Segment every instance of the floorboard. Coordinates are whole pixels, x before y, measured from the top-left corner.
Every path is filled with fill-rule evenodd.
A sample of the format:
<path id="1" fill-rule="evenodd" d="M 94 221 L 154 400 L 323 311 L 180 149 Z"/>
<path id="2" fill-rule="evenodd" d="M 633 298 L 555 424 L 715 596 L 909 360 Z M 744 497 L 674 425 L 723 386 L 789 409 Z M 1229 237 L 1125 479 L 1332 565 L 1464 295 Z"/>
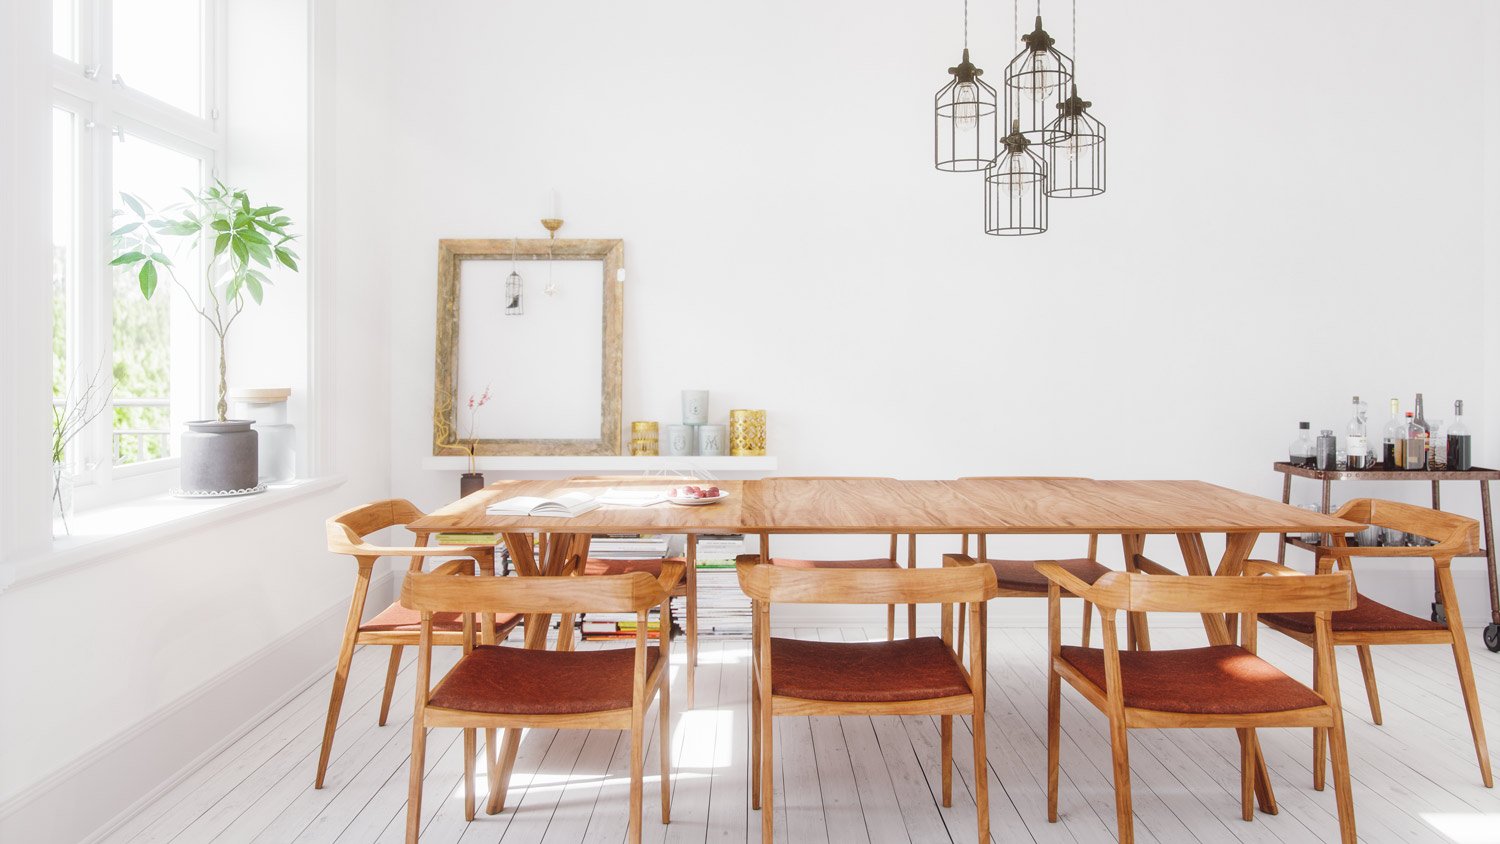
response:
<path id="1" fill-rule="evenodd" d="M 987 766 L 975 772 L 970 719 L 955 718 L 953 807 L 941 807 L 938 717 L 775 719 L 776 841 L 886 844 L 975 841 L 974 777 L 989 780 L 992 840 L 1006 842 L 1106 842 L 1116 840 L 1107 722 L 1089 703 L 1064 687 L 1060 823 L 1045 818 L 1046 632 L 1040 628 L 995 628 L 988 648 Z M 311 784 L 327 702 L 327 680 L 308 688 L 103 839 L 112 844 L 159 842 L 398 842 L 404 840 L 415 662 L 407 650 L 387 727 L 376 726 L 387 650 L 362 647 L 355 658 L 326 787 L 316 791 Z M 1429 646 L 1376 648 L 1376 668 L 1385 725 L 1372 722 L 1356 655 L 1349 648 L 1338 655 L 1360 839 L 1369 842 L 1490 842 L 1500 820 L 1500 794 L 1481 785 L 1449 649 Z M 626 840 L 629 740 L 622 732 L 531 730 L 523 736 L 505 812 L 492 817 L 482 812 L 487 787 L 482 759 L 477 766 L 478 816 L 463 819 L 463 745 L 457 729 L 430 731 L 421 822 L 423 842 L 617 843 Z M 1259 731 L 1281 810 L 1246 823 L 1238 818 L 1238 744 L 1230 731 L 1132 731 L 1131 766 L 1138 841 L 1319 842 L 1337 837 L 1333 792 L 1311 790 L 1311 736 L 1307 730 Z M 658 708 L 646 716 L 644 842 L 758 842 L 762 816 L 749 808 L 749 642 L 706 638 L 700 656 L 696 709 L 685 711 L 685 648 L 675 647 L 671 679 L 672 823 L 659 823 Z M 1468 640 L 1488 726 L 1500 731 L 1500 657 L 1484 650 L 1477 627 Z M 1265 629 L 1259 640 L 1263 656 L 1297 678 L 1310 676 L 1311 660 L 1307 647 Z M 884 625 L 787 628 L 776 634 L 829 641 L 882 640 Z M 1169 628 L 1152 631 L 1157 648 L 1199 646 L 1202 630 Z M 437 650 L 435 676 L 453 663 L 453 649 Z"/>

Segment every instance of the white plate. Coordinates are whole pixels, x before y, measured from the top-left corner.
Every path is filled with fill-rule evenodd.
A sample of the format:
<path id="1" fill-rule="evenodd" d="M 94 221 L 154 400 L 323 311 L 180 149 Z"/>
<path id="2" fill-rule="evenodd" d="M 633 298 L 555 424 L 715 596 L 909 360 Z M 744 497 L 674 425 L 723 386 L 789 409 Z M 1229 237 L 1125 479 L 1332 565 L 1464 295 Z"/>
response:
<path id="1" fill-rule="evenodd" d="M 700 506 L 714 504 L 723 501 L 729 497 L 729 492 L 721 490 L 720 495 L 714 498 L 690 498 L 668 497 L 668 501 L 673 504 L 684 506 Z"/>

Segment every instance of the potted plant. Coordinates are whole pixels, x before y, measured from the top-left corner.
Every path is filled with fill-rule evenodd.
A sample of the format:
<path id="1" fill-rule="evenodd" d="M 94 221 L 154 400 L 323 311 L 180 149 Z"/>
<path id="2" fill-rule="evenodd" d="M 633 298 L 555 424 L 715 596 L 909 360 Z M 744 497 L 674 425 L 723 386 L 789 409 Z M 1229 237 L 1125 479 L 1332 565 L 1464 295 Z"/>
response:
<path id="1" fill-rule="evenodd" d="M 461 476 L 460 488 L 462 497 L 466 497 L 470 494 L 485 488 L 483 473 L 477 472 L 476 462 L 477 440 L 474 435 L 478 412 L 492 399 L 488 384 L 481 395 L 469 395 L 467 404 L 470 414 L 467 442 L 463 444 L 468 456 L 469 470 Z"/>
<path id="2" fill-rule="evenodd" d="M 114 257 L 111 264 L 135 275 L 142 295 L 150 299 L 164 275 L 207 323 L 217 341 L 218 375 L 216 418 L 187 422 L 188 432 L 182 438 L 180 484 L 182 492 L 191 495 L 241 494 L 258 489 L 257 437 L 250 420 L 234 420 L 227 418 L 227 335 L 249 300 L 259 305 L 272 281 L 268 272 L 278 265 L 297 272 L 298 255 L 290 249 L 292 221 L 276 206 L 255 206 L 243 189 L 233 189 L 218 181 L 198 193 L 186 190 L 189 200 L 157 212 L 132 194 L 120 193 L 125 208 L 116 211 L 118 225 L 111 234 Z M 190 249 L 207 245 L 212 237 L 212 248 L 204 266 L 206 285 L 200 295 L 183 282 L 162 244 L 165 239 L 185 240 Z"/>

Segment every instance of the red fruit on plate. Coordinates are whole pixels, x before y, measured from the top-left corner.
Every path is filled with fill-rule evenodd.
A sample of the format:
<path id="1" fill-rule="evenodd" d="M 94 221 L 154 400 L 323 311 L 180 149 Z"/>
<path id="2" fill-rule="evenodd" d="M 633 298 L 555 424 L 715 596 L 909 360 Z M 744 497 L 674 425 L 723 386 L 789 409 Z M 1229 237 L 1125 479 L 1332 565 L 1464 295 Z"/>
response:
<path id="1" fill-rule="evenodd" d="M 720 496 L 721 492 L 717 486 L 710 486 L 707 491 L 710 497 L 716 498 Z"/>

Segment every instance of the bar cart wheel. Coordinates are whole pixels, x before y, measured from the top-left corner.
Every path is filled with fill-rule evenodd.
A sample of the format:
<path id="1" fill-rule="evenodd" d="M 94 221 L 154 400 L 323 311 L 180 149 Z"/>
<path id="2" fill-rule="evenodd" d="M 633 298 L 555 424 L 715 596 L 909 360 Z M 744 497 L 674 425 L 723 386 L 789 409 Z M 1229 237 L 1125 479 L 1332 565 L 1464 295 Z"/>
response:
<path id="1" fill-rule="evenodd" d="M 1483 639 L 1486 646 L 1491 652 L 1500 652 L 1500 624 L 1492 623 L 1484 628 Z"/>

